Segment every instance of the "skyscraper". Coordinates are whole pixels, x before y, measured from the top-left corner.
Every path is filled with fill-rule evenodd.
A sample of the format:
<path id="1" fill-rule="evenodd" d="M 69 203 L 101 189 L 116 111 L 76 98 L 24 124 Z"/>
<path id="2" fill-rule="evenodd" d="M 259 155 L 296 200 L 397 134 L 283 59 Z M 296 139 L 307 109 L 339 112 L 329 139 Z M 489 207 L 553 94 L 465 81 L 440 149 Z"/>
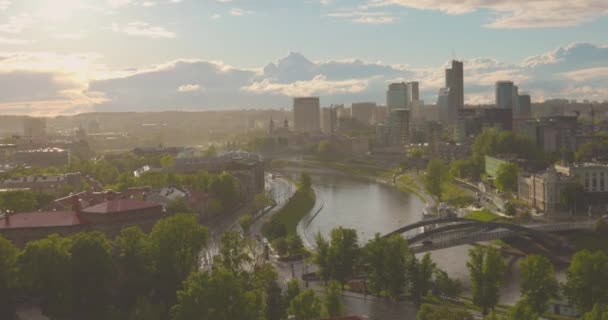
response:
<path id="1" fill-rule="evenodd" d="M 531 99 L 530 95 L 526 93 L 522 93 L 521 95 L 518 95 L 518 103 L 517 107 L 518 107 L 514 113 L 514 117 L 521 118 L 530 118 L 531 116 Z"/>
<path id="2" fill-rule="evenodd" d="M 321 113 L 321 126 L 322 132 L 326 134 L 330 134 L 334 133 L 337 128 L 337 112 L 336 108 L 332 105 L 332 106 L 324 108 L 322 108 Z"/>
<path id="3" fill-rule="evenodd" d="M 463 68 L 463 62 L 452 60 L 451 63 L 451 68 L 446 69 L 445 78 L 445 82 L 446 88 L 450 88 L 451 100 L 451 104 L 454 104 L 457 110 L 461 110 L 464 106 L 464 91 Z"/>
<path id="4" fill-rule="evenodd" d="M 515 109 L 516 105 L 517 95 L 517 87 L 510 81 L 497 81 L 495 87 L 495 91 L 496 107 L 500 108 L 504 108 Z"/>
<path id="5" fill-rule="evenodd" d="M 294 130 L 298 132 L 315 132 L 320 131 L 320 102 L 318 97 L 299 97 L 293 99 L 294 125 Z"/>
<path id="6" fill-rule="evenodd" d="M 409 110 L 405 109 L 392 109 L 389 114 L 388 118 L 389 134 L 389 143 L 391 147 L 402 147 L 408 143 L 409 135 Z"/>
<path id="7" fill-rule="evenodd" d="M 376 103 L 372 102 L 360 102 L 358 103 L 352 103 L 352 118 L 364 125 L 369 125 L 373 124 L 374 118 L 374 112 L 376 108 Z"/>
<path id="8" fill-rule="evenodd" d="M 389 110 L 396 109 L 403 109 L 407 108 L 407 104 L 408 100 L 407 94 L 408 92 L 406 83 L 391 83 L 388 88 L 386 102 Z"/>

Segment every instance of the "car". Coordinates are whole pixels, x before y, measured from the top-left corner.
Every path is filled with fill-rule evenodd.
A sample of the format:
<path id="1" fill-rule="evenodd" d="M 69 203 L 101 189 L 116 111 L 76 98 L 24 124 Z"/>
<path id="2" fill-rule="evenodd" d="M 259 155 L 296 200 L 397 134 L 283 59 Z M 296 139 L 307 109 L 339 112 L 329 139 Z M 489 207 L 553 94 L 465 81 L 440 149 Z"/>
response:
<path id="1" fill-rule="evenodd" d="M 422 242 L 423 246 L 428 246 L 433 245 L 433 241 L 429 240 L 426 240 Z"/>

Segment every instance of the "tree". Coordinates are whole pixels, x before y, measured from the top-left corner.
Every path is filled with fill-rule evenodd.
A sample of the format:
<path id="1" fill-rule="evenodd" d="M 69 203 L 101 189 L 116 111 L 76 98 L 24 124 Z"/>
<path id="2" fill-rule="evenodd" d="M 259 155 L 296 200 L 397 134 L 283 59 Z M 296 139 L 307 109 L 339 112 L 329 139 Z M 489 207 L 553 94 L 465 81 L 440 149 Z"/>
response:
<path id="1" fill-rule="evenodd" d="M 502 192 L 513 192 L 517 191 L 518 175 L 520 170 L 518 166 L 513 163 L 508 162 L 502 164 L 498 167 L 497 174 L 494 183 L 497 188 Z"/>
<path id="2" fill-rule="evenodd" d="M 525 258 L 520 264 L 521 276 L 521 294 L 526 300 L 532 311 L 537 314 L 543 314 L 547 308 L 548 302 L 552 299 L 557 298 L 559 289 L 559 285 L 555 277 L 555 273 L 554 268 L 550 261 L 545 256 L 531 255 Z"/>
<path id="3" fill-rule="evenodd" d="M 516 303 L 516 304 L 512 309 L 509 314 L 508 319 L 511 320 L 539 320 L 540 316 L 544 310 L 542 312 L 538 312 L 533 309 L 535 309 L 529 302 L 529 300 L 524 298 Z"/>
<path id="4" fill-rule="evenodd" d="M 155 263 L 155 268 L 154 281 L 158 296 L 163 303 L 167 305 L 173 305 L 175 301 L 175 293 L 182 283 L 192 271 L 197 270 L 199 263 L 199 254 L 205 246 L 208 238 L 208 233 L 207 229 L 199 224 L 195 215 L 178 214 L 161 220 L 156 223 L 152 230 L 149 237 L 152 256 Z"/>
<path id="5" fill-rule="evenodd" d="M 154 261 L 153 261 L 150 243 L 147 235 L 138 227 L 130 227 L 122 230 L 114 242 L 116 258 L 115 256 L 115 262 L 121 276 L 118 282 L 120 287 L 119 294 L 119 303 L 124 310 L 128 310 L 134 306 L 140 298 L 148 295 L 153 286 L 151 285 L 152 279 Z"/>
<path id="6" fill-rule="evenodd" d="M 289 234 L 286 239 L 287 244 L 288 248 L 288 252 L 290 256 L 295 256 L 300 254 L 303 252 L 304 248 L 303 242 L 301 238 L 298 234 Z"/>
<path id="7" fill-rule="evenodd" d="M 591 252 L 587 250 L 583 250 L 576 253 L 573 257 L 567 272 L 567 281 L 564 290 L 564 292 L 569 301 L 575 305 L 580 312 L 586 312 L 591 310 L 595 304 L 608 304 L 608 277 L 604 276 L 608 273 L 608 256 L 602 251 Z"/>
<path id="8" fill-rule="evenodd" d="M 224 209 L 230 208 L 236 204 L 239 197 L 240 197 L 239 188 L 239 182 L 232 174 L 225 172 L 211 178 L 209 184 L 209 191 L 215 198 L 219 199 Z"/>
<path id="9" fill-rule="evenodd" d="M 253 216 L 249 213 L 245 215 L 240 217 L 238 221 L 239 221 L 239 224 L 245 234 L 248 234 L 252 225 L 253 225 Z"/>
<path id="10" fill-rule="evenodd" d="M 15 300 L 16 296 L 15 289 L 16 285 L 15 281 L 17 273 L 17 263 L 18 249 L 10 242 L 0 235 L 0 318 L 5 319 L 14 319 L 15 315 Z"/>
<path id="11" fill-rule="evenodd" d="M 424 178 L 424 184 L 427 191 L 430 194 L 440 200 L 442 195 L 441 188 L 443 181 L 445 180 L 446 172 L 445 164 L 441 160 L 435 159 L 430 161 L 428 165 L 427 164 L 426 174 Z"/>
<path id="12" fill-rule="evenodd" d="M 203 272 L 195 272 L 186 280 L 182 289 L 177 292 L 177 304 L 171 309 L 171 320 L 178 320 L 205 319 L 224 320 L 231 320 L 235 319 L 250 320 L 257 319 L 258 314 L 254 300 L 254 293 L 247 290 L 242 280 L 233 273 L 222 268 L 216 268 L 211 273 Z"/>
<path id="13" fill-rule="evenodd" d="M 211 144 L 204 153 L 204 156 L 207 157 L 213 157 L 217 156 L 217 149 L 215 145 L 213 144 Z"/>
<path id="14" fill-rule="evenodd" d="M 294 315 L 296 319 L 301 320 L 319 320 L 321 313 L 321 302 L 315 294 L 310 288 L 299 293 L 290 303 L 289 312 Z"/>
<path id="15" fill-rule="evenodd" d="M 469 250 L 469 261 L 466 263 L 469 270 L 472 288 L 473 303 L 482 308 L 483 315 L 487 315 L 489 310 L 493 308 L 498 303 L 500 286 L 501 286 L 505 270 L 505 264 L 498 250 L 492 247 L 483 247 L 479 246 Z"/>
<path id="16" fill-rule="evenodd" d="M 583 315 L 582 320 L 608 320 L 608 307 L 605 305 L 595 304 L 592 310 L 588 312 Z"/>
<path id="17" fill-rule="evenodd" d="M 332 271 L 332 279 L 338 280 L 343 285 L 353 276 L 359 254 L 358 237 L 355 229 L 348 229 L 341 227 L 337 228 L 332 230 L 331 237 L 329 259 L 330 263 L 329 264 Z"/>
<path id="18" fill-rule="evenodd" d="M 221 266 L 225 269 L 237 275 L 241 271 L 244 264 L 250 262 L 250 258 L 245 251 L 244 241 L 239 233 L 234 231 L 228 231 L 221 236 L 221 240 L 219 252 L 219 256 L 215 259 L 217 264 Z"/>
<path id="19" fill-rule="evenodd" d="M 325 292 L 324 303 L 325 309 L 329 317 L 336 317 L 342 315 L 342 306 L 340 298 L 341 296 L 341 290 L 340 283 L 331 280 L 325 288 Z"/>
<path id="20" fill-rule="evenodd" d="M 450 309 L 445 306 L 436 307 L 428 304 L 424 304 L 419 310 L 416 317 L 417 320 L 472 320 L 474 319 L 472 315 L 466 311 L 457 309 Z"/>
<path id="21" fill-rule="evenodd" d="M 280 320 L 284 318 L 286 313 L 286 307 L 283 298 L 281 289 L 278 284 L 276 280 L 268 285 L 266 289 L 266 310 L 265 312 L 266 320 Z"/>
<path id="22" fill-rule="evenodd" d="M 478 166 L 476 166 L 474 162 L 469 159 L 465 160 L 459 159 L 452 162 L 450 171 L 450 175 L 463 179 L 468 179 L 475 180 L 479 179 L 481 173 Z"/>
<path id="23" fill-rule="evenodd" d="M 510 201 L 506 203 L 504 207 L 505 213 L 506 214 L 509 216 L 513 217 L 514 216 L 517 214 L 517 209 L 516 205 L 512 202 L 510 202 Z"/>
<path id="24" fill-rule="evenodd" d="M 38 204 L 35 194 L 31 191 L 11 191 L 3 192 L 0 196 L 0 211 L 19 212 L 29 212 L 33 211 L 37 208 Z"/>
<path id="25" fill-rule="evenodd" d="M 586 142 L 579 146 L 579 147 L 575 153 L 574 157 L 577 162 L 581 162 L 590 158 L 593 153 L 594 146 L 594 142 Z"/>
<path id="26" fill-rule="evenodd" d="M 286 303 L 289 305 L 293 299 L 301 293 L 301 289 L 298 280 L 294 279 L 291 280 L 287 282 L 286 299 Z"/>
<path id="27" fill-rule="evenodd" d="M 458 279 L 454 279 L 450 278 L 446 272 L 438 268 L 435 268 L 434 273 L 433 287 L 432 291 L 434 295 L 438 296 L 443 297 L 455 298 L 459 296 L 462 290 L 462 284 Z"/>
<path id="28" fill-rule="evenodd" d="M 71 260 L 70 251 L 72 243 L 70 238 L 61 237 L 57 235 L 51 235 L 46 238 L 29 242 L 19 257 L 18 263 L 22 285 L 40 299 L 41 310 L 44 315 L 53 318 L 63 318 L 71 316 L 72 304 L 72 294 L 70 269 L 71 265 Z"/>
<path id="29" fill-rule="evenodd" d="M 564 187 L 561 191 L 560 196 L 560 203 L 564 209 L 571 211 L 575 211 L 582 208 L 585 203 L 585 190 L 583 186 L 579 183 L 575 183 L 573 184 L 569 184 Z"/>
<path id="30" fill-rule="evenodd" d="M 410 271 L 408 268 L 413 258 L 409 250 L 407 242 L 399 235 L 394 235 L 387 238 L 377 235 L 367 243 L 364 249 L 363 262 L 366 272 L 368 287 L 372 293 L 377 294 L 385 292 L 389 298 L 398 299 L 403 293 L 406 286 L 406 281 Z"/>
<path id="31" fill-rule="evenodd" d="M 330 279 L 331 275 L 331 268 L 329 264 L 329 253 L 330 246 L 328 242 L 324 238 L 319 231 L 315 236 L 315 245 L 316 249 L 314 253 L 312 258 L 313 262 L 317 267 L 317 275 L 326 283 Z"/>
<path id="32" fill-rule="evenodd" d="M 272 199 L 267 193 L 263 192 L 258 194 L 254 197 L 253 206 L 256 212 L 254 213 L 258 214 L 261 211 L 267 207 L 272 204 Z"/>
<path id="33" fill-rule="evenodd" d="M 326 140 L 323 140 L 319 142 L 317 146 L 317 152 L 319 156 L 323 159 L 329 159 L 331 155 L 331 144 L 330 142 Z"/>
<path id="34" fill-rule="evenodd" d="M 312 184 L 312 180 L 311 176 L 307 173 L 303 172 L 300 177 L 299 186 L 298 184 L 299 189 L 306 191 L 311 189 Z"/>
<path id="35" fill-rule="evenodd" d="M 431 288 L 433 272 L 435 268 L 435 264 L 431 261 L 430 254 L 426 253 L 420 261 L 414 255 L 410 260 L 408 269 L 409 279 L 409 292 L 414 304 L 421 306 L 422 298 L 428 294 Z"/>
<path id="36" fill-rule="evenodd" d="M 169 168 L 173 166 L 174 164 L 174 158 L 170 155 L 167 154 L 167 155 L 162 156 L 160 159 L 160 163 L 163 168 Z"/>
<path id="37" fill-rule="evenodd" d="M 178 198 L 173 200 L 168 203 L 167 208 L 167 213 L 172 215 L 181 213 L 182 214 L 188 214 L 195 213 L 194 211 L 189 205 L 186 198 L 184 197 L 180 197 Z"/>
<path id="38" fill-rule="evenodd" d="M 73 317 L 81 319 L 98 319 L 102 320 L 106 319 L 106 314 L 109 303 L 110 288 L 109 285 L 114 273 L 111 252 L 111 245 L 104 233 L 98 232 L 89 232 L 87 233 L 80 233 L 73 236 L 73 243 L 70 250 L 71 255 L 72 295 Z"/>

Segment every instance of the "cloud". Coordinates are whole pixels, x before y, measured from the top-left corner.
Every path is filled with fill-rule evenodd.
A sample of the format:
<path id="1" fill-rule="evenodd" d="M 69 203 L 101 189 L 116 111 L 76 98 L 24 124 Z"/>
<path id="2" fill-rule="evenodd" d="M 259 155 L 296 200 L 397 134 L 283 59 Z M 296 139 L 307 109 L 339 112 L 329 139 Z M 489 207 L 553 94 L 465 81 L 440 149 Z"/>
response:
<path id="1" fill-rule="evenodd" d="M 121 33 L 131 36 L 145 37 L 150 38 L 175 38 L 176 36 L 175 32 L 168 31 L 162 27 L 154 26 L 144 22 L 132 22 L 122 26 L 113 23 L 111 28 L 114 32 Z"/>
<path id="2" fill-rule="evenodd" d="M 491 28 L 505 28 L 510 29 L 573 26 L 592 21 L 600 17 L 608 15 L 608 2 L 604 0 L 551 1 L 545 0 L 455 0 L 451 1 L 435 0 L 368 0 L 370 6 L 384 6 L 393 5 L 424 10 L 436 10 L 452 15 L 459 15 L 481 10 L 487 10 L 493 13 L 493 20 L 485 26 Z"/>
<path id="3" fill-rule="evenodd" d="M 396 22 L 398 18 L 392 14 L 386 12 L 380 11 L 351 10 L 353 11 L 341 11 L 329 13 L 327 15 L 328 17 L 343 18 L 355 23 L 366 24 L 388 24 Z"/>
<path id="4" fill-rule="evenodd" d="M 268 79 L 253 83 L 247 86 L 243 87 L 243 91 L 259 94 L 266 94 L 281 95 L 291 97 L 300 96 L 323 95 L 333 95 L 339 93 L 360 93 L 367 89 L 369 80 L 361 79 L 340 80 L 334 81 L 328 81 L 326 76 L 318 75 L 308 81 L 296 81 L 292 83 L 274 83 Z"/>
<path id="5" fill-rule="evenodd" d="M 72 54 L 14 52 L 0 54 L 0 112 L 68 113 L 91 110 L 102 111 L 155 111 L 171 109 L 199 110 L 204 109 L 290 107 L 292 96 L 319 95 L 323 104 L 375 101 L 383 105 L 388 84 L 397 81 L 419 81 L 422 98 L 429 104 L 435 103 L 438 89 L 444 85 L 444 70 L 448 63 L 420 68 L 354 59 L 319 61 L 310 60 L 301 54 L 293 52 L 265 66 L 252 69 L 241 68 L 220 62 L 195 59 L 180 59 L 145 68 L 122 71 L 111 70 L 100 62 L 101 57 L 94 53 Z M 524 91 L 530 92 L 534 101 L 553 98 L 608 100 L 608 46 L 580 43 L 566 46 L 525 59 L 517 63 L 505 63 L 492 58 L 479 57 L 464 60 L 465 96 L 467 103 L 491 103 L 494 99 L 494 83 L 499 80 L 513 80 Z"/>
<path id="6" fill-rule="evenodd" d="M 242 16 L 249 15 L 255 13 L 252 11 L 250 11 L 238 8 L 232 8 L 230 11 L 230 15 L 235 16 Z"/>
<path id="7" fill-rule="evenodd" d="M 190 92 L 194 92 L 201 91 L 202 89 L 200 85 L 196 84 L 186 84 L 178 87 L 178 92 L 186 93 Z"/>
<path id="8" fill-rule="evenodd" d="M 22 39 L 11 38 L 1 37 L 0 35 L 0 44 L 13 45 L 23 45 L 31 43 L 31 41 L 30 40 Z"/>
<path id="9" fill-rule="evenodd" d="M 9 17 L 7 22 L 3 24 L 0 24 L 0 32 L 3 33 L 17 34 L 21 32 L 34 23 L 33 19 L 30 15 L 26 14 L 20 14 L 22 15 L 13 16 Z"/>
<path id="10" fill-rule="evenodd" d="M 4 10 L 8 9 L 9 5 L 10 7 L 11 1 L 7 0 L 0 0 L 0 11 L 4 11 Z"/>

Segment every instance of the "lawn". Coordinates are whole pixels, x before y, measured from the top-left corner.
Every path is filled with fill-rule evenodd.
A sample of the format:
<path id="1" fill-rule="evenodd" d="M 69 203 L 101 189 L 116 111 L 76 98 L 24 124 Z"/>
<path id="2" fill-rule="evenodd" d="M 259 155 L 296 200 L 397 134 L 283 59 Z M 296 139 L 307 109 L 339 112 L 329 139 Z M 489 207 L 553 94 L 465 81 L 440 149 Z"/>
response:
<path id="1" fill-rule="evenodd" d="M 298 190 L 290 200 L 277 214 L 271 218 L 285 225 L 288 234 L 296 234 L 296 228 L 299 221 L 315 206 L 315 192 L 311 189 L 308 190 Z"/>
<path id="2" fill-rule="evenodd" d="M 483 210 L 473 211 L 469 213 L 470 214 L 465 215 L 465 218 L 476 220 L 484 222 L 491 222 L 496 220 L 500 218 L 499 216 L 494 214 L 488 210 L 486 209 L 481 209 Z"/>

